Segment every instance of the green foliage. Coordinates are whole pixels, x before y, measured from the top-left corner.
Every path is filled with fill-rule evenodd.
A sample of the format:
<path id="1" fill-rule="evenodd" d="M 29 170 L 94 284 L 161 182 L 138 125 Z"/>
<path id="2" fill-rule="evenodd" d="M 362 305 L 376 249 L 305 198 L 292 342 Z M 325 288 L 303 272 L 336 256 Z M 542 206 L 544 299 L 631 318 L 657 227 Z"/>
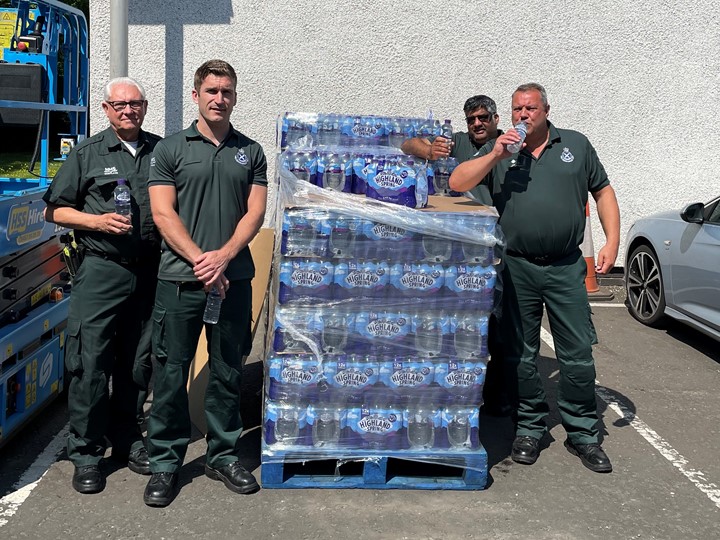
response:
<path id="1" fill-rule="evenodd" d="M 34 178 L 40 174 L 40 166 L 39 162 L 35 164 L 33 171 L 34 175 L 28 172 L 28 168 L 30 164 L 31 156 L 31 152 L 2 152 L 0 155 L 0 177 L 17 178 Z M 48 166 L 48 177 L 54 177 L 62 162 L 54 161 L 49 161 Z"/>

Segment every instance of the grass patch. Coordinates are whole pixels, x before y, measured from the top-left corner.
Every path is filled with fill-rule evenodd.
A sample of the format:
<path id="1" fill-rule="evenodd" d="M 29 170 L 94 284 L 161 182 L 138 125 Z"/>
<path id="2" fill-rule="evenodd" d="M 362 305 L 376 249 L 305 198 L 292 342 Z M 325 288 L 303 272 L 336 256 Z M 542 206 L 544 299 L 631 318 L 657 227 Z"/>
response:
<path id="1" fill-rule="evenodd" d="M 28 152 L 3 152 L 0 156 L 0 177 L 19 178 L 38 178 L 28 171 L 32 155 Z M 50 160 L 48 163 L 48 177 L 54 177 L 63 162 Z M 40 175 L 40 164 L 38 160 L 32 171 L 36 175 Z"/>

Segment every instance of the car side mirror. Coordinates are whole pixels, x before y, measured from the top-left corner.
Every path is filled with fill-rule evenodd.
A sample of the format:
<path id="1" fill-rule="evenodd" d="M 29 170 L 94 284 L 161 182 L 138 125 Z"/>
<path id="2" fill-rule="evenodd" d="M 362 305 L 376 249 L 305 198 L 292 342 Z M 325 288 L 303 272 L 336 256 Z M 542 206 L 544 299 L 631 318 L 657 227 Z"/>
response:
<path id="1" fill-rule="evenodd" d="M 704 221 L 704 207 L 703 203 L 694 203 L 689 205 L 684 208 L 680 215 L 684 222 L 693 223 L 702 224 Z"/>

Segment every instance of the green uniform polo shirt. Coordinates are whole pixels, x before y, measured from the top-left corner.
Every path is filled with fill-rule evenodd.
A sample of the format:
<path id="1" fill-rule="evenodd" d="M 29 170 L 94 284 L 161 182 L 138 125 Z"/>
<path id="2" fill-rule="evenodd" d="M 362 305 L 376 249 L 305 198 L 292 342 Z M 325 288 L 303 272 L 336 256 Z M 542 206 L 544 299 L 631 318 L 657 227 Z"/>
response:
<path id="1" fill-rule="evenodd" d="M 59 206 L 70 207 L 83 212 L 96 215 L 115 212 L 113 192 L 119 178 L 125 178 L 131 190 L 133 231 L 124 235 L 114 235 L 97 231 L 75 230 L 76 241 L 93 251 L 119 257 L 136 257 L 151 254 L 157 250 L 159 239 L 151 214 L 147 186 L 148 174 L 152 152 L 160 137 L 140 130 L 136 155 L 132 155 L 110 127 L 79 143 L 68 156 L 54 178 L 43 198 L 44 202 Z"/>
<path id="2" fill-rule="evenodd" d="M 589 192 L 596 192 L 610 184 L 607 175 L 593 147 L 585 136 L 575 131 L 555 128 L 549 121 L 549 141 L 537 160 L 524 149 L 519 153 L 498 163 L 485 179 L 492 195 L 493 203 L 500 215 L 499 221 L 506 238 L 508 250 L 521 256 L 536 257 L 546 256 L 559 257 L 577 249 L 582 243 L 586 221 L 585 210 Z M 478 156 L 489 154 L 494 144 L 492 140 L 478 152 Z"/>
<path id="3" fill-rule="evenodd" d="M 205 252 L 219 249 L 232 237 L 240 220 L 247 212 L 247 203 L 251 184 L 267 187 L 267 162 L 262 148 L 259 144 L 232 128 L 223 142 L 217 147 L 199 133 L 194 121 L 188 128 L 163 140 L 156 146 L 150 169 L 149 185 L 173 185 L 177 192 L 177 213 L 194 242 Z M 197 281 L 193 271 L 193 265 L 176 253 L 163 241 L 158 279 L 177 281 Z M 254 275 L 254 267 L 249 248 L 245 247 L 228 265 L 224 275 L 230 280 L 251 279 Z"/>
<path id="4" fill-rule="evenodd" d="M 467 132 L 455 132 L 452 139 L 453 145 L 451 150 L 450 157 L 454 157 L 460 163 L 470 160 L 474 157 L 481 147 L 476 145 Z M 481 183 L 472 192 L 473 196 L 482 204 L 489 206 L 493 206 L 492 198 L 488 186 Z"/>
<path id="5" fill-rule="evenodd" d="M 481 147 L 476 145 L 467 132 L 454 132 L 452 139 L 453 145 L 451 151 L 450 156 L 456 158 L 459 163 L 461 163 L 470 159 L 476 154 Z"/>

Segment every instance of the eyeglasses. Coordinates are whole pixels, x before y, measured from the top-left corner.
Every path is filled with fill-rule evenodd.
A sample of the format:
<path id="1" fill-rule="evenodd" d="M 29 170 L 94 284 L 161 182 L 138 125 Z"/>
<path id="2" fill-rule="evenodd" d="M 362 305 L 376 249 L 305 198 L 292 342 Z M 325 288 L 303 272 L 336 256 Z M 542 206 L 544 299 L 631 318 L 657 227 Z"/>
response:
<path id="1" fill-rule="evenodd" d="M 484 114 L 474 114 L 471 116 L 467 116 L 465 117 L 465 121 L 469 124 L 474 124 L 475 120 L 479 120 L 483 123 L 485 123 L 489 122 L 492 117 L 492 115 L 488 113 Z"/>
<path id="2" fill-rule="evenodd" d="M 466 122 L 470 125 L 475 123 L 475 120 L 478 120 L 483 123 L 486 123 L 491 119 L 492 115 L 488 114 L 480 114 L 476 115 L 466 116 Z"/>
<path id="3" fill-rule="evenodd" d="M 133 100 L 131 101 L 106 101 L 106 103 L 112 107 L 116 112 L 122 112 L 129 105 L 132 111 L 137 111 L 141 110 L 145 102 L 144 100 Z"/>

